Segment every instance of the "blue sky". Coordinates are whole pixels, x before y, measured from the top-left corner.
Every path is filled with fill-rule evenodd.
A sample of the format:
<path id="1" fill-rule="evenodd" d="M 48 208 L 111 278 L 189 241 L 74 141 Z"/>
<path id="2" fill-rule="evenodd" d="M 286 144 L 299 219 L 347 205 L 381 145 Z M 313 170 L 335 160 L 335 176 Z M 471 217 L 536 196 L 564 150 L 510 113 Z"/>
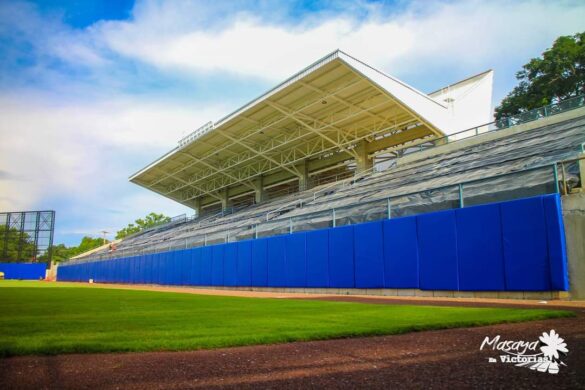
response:
<path id="1" fill-rule="evenodd" d="M 134 1 L 61 0 L 29 2 L 5 0 L 0 3 L 0 210 L 54 209 L 57 213 L 56 241 L 75 245 L 83 235 L 98 236 L 103 229 L 113 232 L 152 210 L 174 216 L 190 210 L 128 182 L 127 177 L 176 145 L 178 138 L 207 122 L 221 117 L 337 47 L 427 92 L 491 68 L 495 70 L 495 105 L 515 84 L 514 74 L 529 58 L 539 55 L 559 35 L 573 34 L 585 28 L 585 4 L 581 1 L 404 1 L 382 2 L 356 1 L 213 1 Z"/>

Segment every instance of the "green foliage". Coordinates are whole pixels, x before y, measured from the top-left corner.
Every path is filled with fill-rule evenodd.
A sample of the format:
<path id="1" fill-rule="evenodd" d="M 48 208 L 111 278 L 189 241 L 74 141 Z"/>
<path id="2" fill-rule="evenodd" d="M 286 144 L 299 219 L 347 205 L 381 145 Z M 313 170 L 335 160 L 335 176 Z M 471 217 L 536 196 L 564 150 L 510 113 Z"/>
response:
<path id="1" fill-rule="evenodd" d="M 126 227 L 118 231 L 116 235 L 116 239 L 121 239 L 130 235 L 141 231 L 148 228 L 165 223 L 170 222 L 171 218 L 162 214 L 157 214 L 152 212 L 143 219 L 142 218 L 135 220 L 135 222 L 130 224 Z"/>
<path id="2" fill-rule="evenodd" d="M 519 114 L 540 107 L 562 101 L 575 96 L 585 94 L 585 32 L 569 36 L 561 36 L 554 43 L 552 47 L 544 52 L 541 57 L 531 59 L 516 75 L 520 83 L 512 90 L 495 110 L 495 119 Z"/>
<path id="3" fill-rule="evenodd" d="M 52 262 L 61 262 L 69 260 L 72 257 L 103 245 L 105 241 L 101 238 L 94 238 L 86 236 L 82 238 L 82 239 L 79 245 L 77 246 L 68 247 L 63 244 L 55 245 L 51 246 L 52 254 Z M 47 259 L 48 255 L 46 254 L 42 256 L 41 255 L 40 259 Z M 110 242 L 107 239 L 105 242 L 106 243 Z"/>
<path id="4" fill-rule="evenodd" d="M 37 254 L 35 244 L 33 238 L 27 233 L 23 231 L 22 235 L 20 229 L 12 228 L 7 229 L 5 225 L 0 225 L 0 262 L 12 262 L 31 261 L 35 260 Z M 19 247 L 21 250 L 21 258 L 19 258 Z"/>
<path id="5" fill-rule="evenodd" d="M 472 326 L 560 317 L 575 316 L 572 312 L 537 309 L 446 307 L 371 304 L 307 300 L 251 298 L 200 295 L 179 293 L 79 287 L 79 284 L 0 281 L 0 301 L 3 305 L 0 320 L 0 355 L 45 354 L 128 351 L 193 350 L 235 346 L 401 333 L 414 331 Z"/>
<path id="6" fill-rule="evenodd" d="M 84 237 L 83 237 L 80 244 L 75 250 L 76 253 L 74 255 L 80 254 L 82 253 L 98 247 L 104 245 L 104 240 L 101 238 L 94 238 L 86 236 Z M 108 243 L 107 239 L 105 243 Z"/>

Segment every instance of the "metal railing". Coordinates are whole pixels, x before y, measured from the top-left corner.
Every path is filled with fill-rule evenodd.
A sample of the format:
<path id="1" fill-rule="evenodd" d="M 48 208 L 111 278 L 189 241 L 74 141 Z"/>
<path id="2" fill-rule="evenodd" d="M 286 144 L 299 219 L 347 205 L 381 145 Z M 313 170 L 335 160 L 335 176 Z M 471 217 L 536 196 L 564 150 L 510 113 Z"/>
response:
<path id="1" fill-rule="evenodd" d="M 205 124 L 189 134 L 181 139 L 178 143 L 180 148 L 182 148 L 191 143 L 205 134 L 210 131 L 214 129 L 214 123 L 211 121 Z"/>
<path id="2" fill-rule="evenodd" d="M 516 115 L 504 118 L 464 130 L 448 135 L 430 140 L 428 142 L 422 143 L 414 147 L 405 147 L 405 155 L 414 153 L 450 143 L 477 136 L 492 131 L 500 130 L 552 116 L 585 106 L 585 95 L 580 95 L 563 101 L 535 109 Z"/>
<path id="3" fill-rule="evenodd" d="M 353 175 L 349 177 L 336 182 L 333 182 L 326 186 L 321 188 L 313 193 L 313 200 L 316 200 L 319 194 L 325 193 L 335 187 L 339 186 L 343 186 L 348 183 L 352 184 L 356 181 L 360 179 L 370 175 L 378 171 L 375 166 L 374 166 L 366 170 L 358 173 L 357 170 Z"/>
<path id="4" fill-rule="evenodd" d="M 557 163 L 557 174 L 559 178 L 559 191 L 563 194 L 571 194 L 577 189 L 584 189 L 585 171 L 585 155 L 583 155 L 572 159 L 564 160 Z M 581 154 L 585 153 L 585 142 L 581 146 Z"/>

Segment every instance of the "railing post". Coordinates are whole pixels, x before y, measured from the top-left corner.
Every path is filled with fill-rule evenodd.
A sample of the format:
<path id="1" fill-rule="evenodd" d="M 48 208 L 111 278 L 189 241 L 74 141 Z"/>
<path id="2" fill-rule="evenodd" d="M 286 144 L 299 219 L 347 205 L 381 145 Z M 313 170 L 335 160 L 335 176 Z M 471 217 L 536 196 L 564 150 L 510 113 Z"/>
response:
<path id="1" fill-rule="evenodd" d="M 204 246 L 207 246 L 207 235 L 205 232 L 204 237 Z"/>
<path id="2" fill-rule="evenodd" d="M 254 225 L 254 239 L 257 239 L 258 237 L 258 225 L 256 225 L 258 224 Z"/>
<path id="3" fill-rule="evenodd" d="M 463 188 L 463 184 L 459 184 L 459 204 L 460 208 L 464 208 Z"/>
<path id="4" fill-rule="evenodd" d="M 569 191 L 567 185 L 567 177 L 565 169 L 565 165 L 564 162 L 561 162 L 562 177 L 563 185 L 563 191 L 565 195 L 567 195 Z"/>
<path id="5" fill-rule="evenodd" d="M 292 234 L 293 232 L 293 228 L 292 217 L 290 217 L 289 220 L 289 234 Z"/>
<path id="6" fill-rule="evenodd" d="M 555 193 L 560 193 L 560 190 L 558 180 L 558 172 L 557 163 L 554 163 L 553 166 L 553 172 L 555 187 Z"/>
<path id="7" fill-rule="evenodd" d="M 387 211 L 388 219 L 391 219 L 391 205 L 390 198 L 387 198 Z"/>
<path id="8" fill-rule="evenodd" d="M 336 227 L 336 212 L 334 207 L 332 210 L 332 227 Z"/>

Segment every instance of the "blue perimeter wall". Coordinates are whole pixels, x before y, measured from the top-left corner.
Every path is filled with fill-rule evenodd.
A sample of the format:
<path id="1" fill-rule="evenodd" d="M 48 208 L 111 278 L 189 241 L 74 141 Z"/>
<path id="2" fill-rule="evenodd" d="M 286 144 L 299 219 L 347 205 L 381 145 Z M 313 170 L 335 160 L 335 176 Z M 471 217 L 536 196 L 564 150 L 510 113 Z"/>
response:
<path id="1" fill-rule="evenodd" d="M 0 272 L 4 272 L 6 279 L 34 280 L 44 279 L 46 275 L 46 263 L 0 263 Z"/>
<path id="2" fill-rule="evenodd" d="M 88 281 L 91 277 L 95 282 L 209 286 L 348 288 L 404 288 L 428 290 L 495 291 L 568 291 L 568 276 L 564 232 L 559 195 L 555 194 L 387 220 L 231 243 L 133 257 L 59 266 L 58 281 Z"/>

